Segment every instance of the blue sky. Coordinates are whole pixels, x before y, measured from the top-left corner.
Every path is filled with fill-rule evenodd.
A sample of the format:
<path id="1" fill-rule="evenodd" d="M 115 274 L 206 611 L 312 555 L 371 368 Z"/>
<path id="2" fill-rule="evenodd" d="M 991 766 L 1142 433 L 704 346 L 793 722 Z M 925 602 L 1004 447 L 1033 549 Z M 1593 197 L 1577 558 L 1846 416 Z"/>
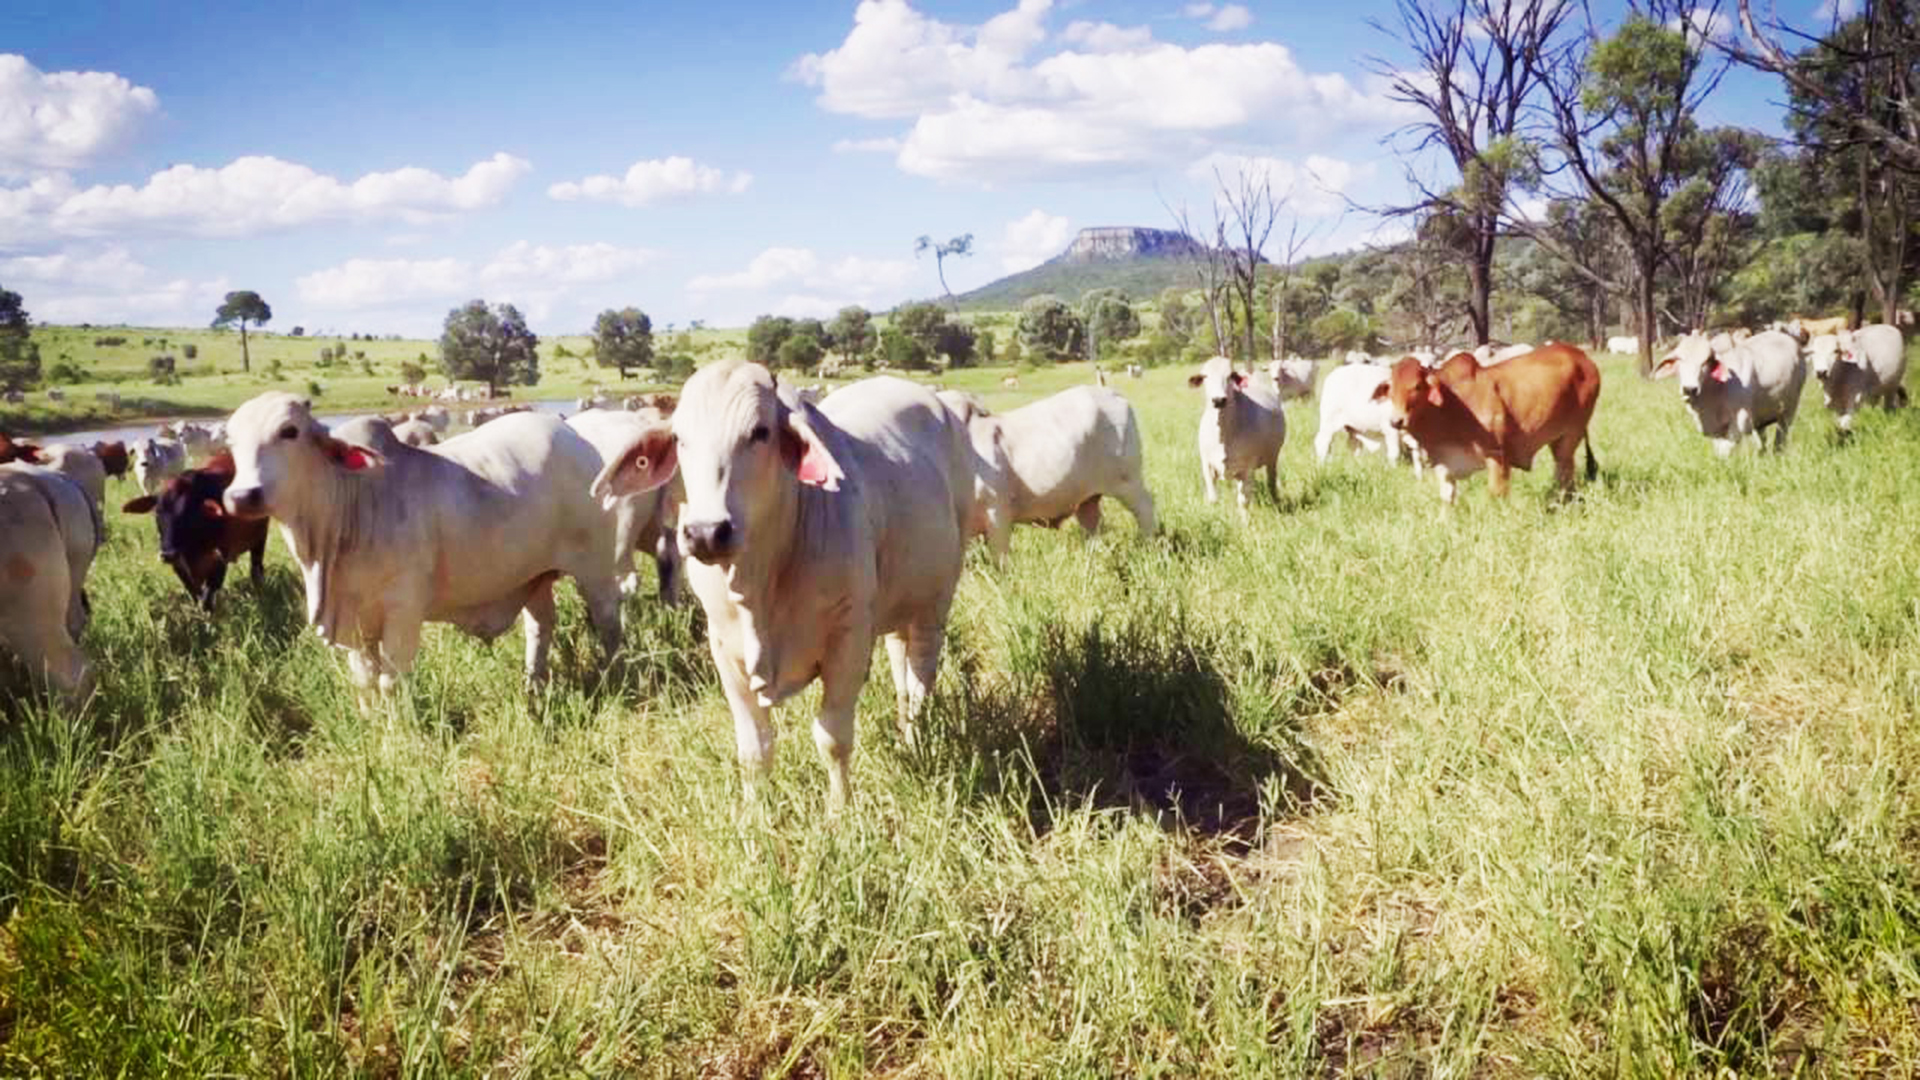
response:
<path id="1" fill-rule="evenodd" d="M 1382 224 L 1343 207 L 1403 195 L 1402 169 L 1380 139 L 1406 120 L 1367 61 L 1401 57 L 1366 20 L 1393 16 L 1381 0 L 1336 4 L 1003 0 L 993 3 L 873 0 L 866 3 L 250 5 L 14 0 L 0 8 L 0 285 L 21 292 L 39 320 L 203 325 L 226 289 L 256 288 L 275 308 L 270 328 L 434 334 L 448 309 L 475 296 L 518 303 L 541 334 L 582 331 L 601 308 L 638 304 L 662 324 L 741 325 L 758 313 L 826 314 L 849 302 L 879 309 L 939 291 L 931 259 L 914 257 L 914 238 L 974 233 L 977 253 L 948 267 L 954 289 L 970 288 L 1058 253 L 1080 226 L 1171 224 L 1165 205 L 1187 203 L 1204 219 L 1211 165 L 1255 162 L 1289 190 L 1322 251 L 1381 237 Z M 1710 119 L 1778 131 L 1777 89 L 1737 72 L 1712 104 Z"/>

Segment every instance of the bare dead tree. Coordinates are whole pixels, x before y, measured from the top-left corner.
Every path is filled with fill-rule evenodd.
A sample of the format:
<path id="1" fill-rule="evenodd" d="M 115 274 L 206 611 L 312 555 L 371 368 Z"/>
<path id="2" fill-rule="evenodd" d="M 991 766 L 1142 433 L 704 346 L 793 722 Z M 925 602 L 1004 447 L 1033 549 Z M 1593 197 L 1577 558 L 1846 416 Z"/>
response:
<path id="1" fill-rule="evenodd" d="M 1186 258 L 1196 289 L 1200 292 L 1213 335 L 1216 355 L 1228 355 L 1231 337 L 1223 327 L 1222 314 L 1227 288 L 1228 275 L 1225 263 L 1225 226 L 1216 209 L 1211 232 L 1205 241 L 1196 237 L 1185 204 L 1175 209 L 1163 199 L 1162 204 L 1187 242 Z"/>
<path id="2" fill-rule="evenodd" d="M 1738 17 L 1746 39 L 1716 42 L 1729 55 L 1743 64 L 1778 75 L 1800 97 L 1820 104 L 1854 132 L 1855 137 L 1880 148 L 1888 163 L 1909 174 L 1920 173 L 1920 62 L 1920 5 L 1911 0 L 1863 0 L 1861 14 L 1870 30 L 1867 42 L 1860 50 L 1843 50 L 1829 38 L 1824 43 L 1839 56 L 1872 69 L 1877 108 L 1864 108 L 1837 84 L 1819 78 L 1816 69 L 1788 52 L 1779 39 L 1784 34 L 1810 43 L 1818 39 L 1790 28 L 1776 18 L 1762 22 L 1753 12 L 1752 0 L 1737 0 Z"/>
<path id="3" fill-rule="evenodd" d="M 1269 296 L 1271 307 L 1270 324 L 1272 359 L 1277 361 L 1285 358 L 1290 326 L 1285 301 L 1297 263 L 1317 229 L 1308 229 L 1303 233 L 1300 220 L 1295 217 L 1290 219 L 1286 238 L 1275 273 L 1270 275 Z"/>
<path id="4" fill-rule="evenodd" d="M 1399 32 L 1373 21 L 1374 28 L 1395 37 L 1414 54 L 1410 68 L 1375 61 L 1373 67 L 1390 81 L 1392 97 L 1419 109 L 1425 117 L 1396 133 L 1409 157 L 1437 148 L 1458 172 L 1459 184 L 1440 191 L 1413 177 L 1421 201 L 1409 206 L 1388 208 L 1386 213 L 1403 217 L 1435 207 L 1459 216 L 1470 228 L 1462 255 L 1468 280 L 1467 313 L 1476 345 L 1490 341 L 1494 257 L 1509 189 L 1530 169 L 1528 143 L 1540 125 L 1536 102 L 1558 58 L 1562 26 L 1575 9 L 1572 0 L 1454 0 L 1438 3 L 1398 0 Z"/>
<path id="5" fill-rule="evenodd" d="M 1216 168 L 1216 219 L 1223 233 L 1230 231 L 1230 242 L 1224 245 L 1229 301 L 1227 325 L 1234 325 L 1232 316 L 1234 299 L 1243 319 L 1241 356 L 1251 370 L 1257 355 L 1257 291 L 1259 271 L 1266 261 L 1263 251 L 1289 197 L 1275 195 L 1271 177 L 1265 169 L 1240 168 L 1230 180 Z"/>
<path id="6" fill-rule="evenodd" d="M 1757 162 L 1761 147 L 1760 137 L 1736 129 L 1724 128 L 1702 133 L 1691 150 L 1693 174 L 1668 203 L 1668 223 L 1672 241 L 1667 247 L 1665 264 L 1674 274 L 1677 311 L 1668 313 L 1671 320 L 1692 329 L 1706 329 L 1714 297 L 1741 251 L 1750 187 L 1749 172 Z"/>

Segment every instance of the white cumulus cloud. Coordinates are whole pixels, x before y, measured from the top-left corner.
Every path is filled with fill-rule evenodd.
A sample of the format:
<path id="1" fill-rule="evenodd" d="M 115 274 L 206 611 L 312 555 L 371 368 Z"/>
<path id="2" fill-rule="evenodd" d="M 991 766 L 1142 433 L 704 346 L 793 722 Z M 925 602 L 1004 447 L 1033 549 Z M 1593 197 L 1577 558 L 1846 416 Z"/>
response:
<path id="1" fill-rule="evenodd" d="M 158 112 L 158 99 L 153 90 L 137 86 L 122 76 L 101 72 L 42 72 L 20 54 L 0 54 L 0 176 L 75 169 L 89 165 L 127 139 L 144 119 Z"/>
<path id="2" fill-rule="evenodd" d="M 771 247 L 756 254 L 741 271 L 694 276 L 686 285 L 687 292 L 705 309 L 709 318 L 742 323 L 759 314 L 768 313 L 800 317 L 825 317 L 848 305 L 889 306 L 902 298 L 917 269 L 913 261 L 849 256 L 827 259 L 809 248 Z"/>
<path id="3" fill-rule="evenodd" d="M 1211 43 L 1190 48 L 1153 41 L 1147 32 L 1088 22 L 1071 23 L 1060 38 L 1066 47 L 1045 52 L 1048 0 L 1027 0 L 978 26 L 951 25 L 920 13 L 904 0 L 865 0 L 856 10 L 853 29 L 836 49 L 801 57 L 789 74 L 818 90 L 817 103 L 828 111 L 873 119 L 910 121 L 895 158 L 907 173 L 938 179 L 996 183 L 1142 170 L 1191 160 L 1222 144 L 1268 145 L 1387 130 L 1408 118 L 1407 110 L 1376 84 L 1357 85 L 1341 74 L 1306 71 L 1288 48 L 1275 42 Z M 1250 17 L 1239 4 L 1191 9 L 1225 26 L 1244 26 Z"/>
<path id="4" fill-rule="evenodd" d="M 1206 23 L 1207 29 L 1217 32 L 1230 32 L 1244 29 L 1252 25 L 1254 19 L 1251 12 L 1245 5 L 1230 3 L 1220 7 Z"/>
<path id="5" fill-rule="evenodd" d="M 1072 235 L 1069 221 L 1065 216 L 1051 215 L 1037 209 L 1006 224 L 997 245 L 1003 273 L 1015 273 L 1031 268 L 1064 251 Z"/>
<path id="6" fill-rule="evenodd" d="M 613 202 L 629 207 L 638 207 L 701 194 L 725 193 L 740 194 L 752 184 L 751 174 L 740 170 L 729 174 L 721 169 L 697 163 L 683 156 L 671 156 L 663 159 L 635 161 L 622 176 L 592 175 L 581 180 L 552 184 L 547 191 L 551 198 L 562 201 L 588 200 Z"/>
<path id="7" fill-rule="evenodd" d="M 154 325 L 204 325 L 230 287 L 225 278 L 205 280 L 160 275 L 142 263 L 123 246 L 70 248 L 47 254 L 0 258 L 0 281 L 28 296 L 29 309 L 36 320 L 57 323 L 124 323 Z"/>
<path id="8" fill-rule="evenodd" d="M 347 182 L 307 167 L 268 156 L 248 156 L 216 169 L 181 164 L 154 174 L 143 184 L 78 186 L 65 175 L 41 177 L 21 187 L 0 188 L 0 248 L 59 238 L 116 236 L 135 233 L 238 238 L 321 222 L 389 218 L 419 223 L 456 212 L 473 210 L 497 204 L 531 165 L 507 153 L 498 153 L 452 178 L 418 166 L 371 173 Z"/>
<path id="9" fill-rule="evenodd" d="M 531 313 L 542 299 L 551 299 L 566 287 L 614 282 L 654 262 L 658 254 L 648 249 L 620 247 L 606 243 L 553 246 L 520 241 L 505 247 L 484 261 L 448 257 L 428 259 L 379 259 L 357 258 L 295 278 L 295 290 L 302 303 L 319 309 L 340 310 L 405 307 L 428 301 L 457 301 L 478 296 L 524 304 Z"/>

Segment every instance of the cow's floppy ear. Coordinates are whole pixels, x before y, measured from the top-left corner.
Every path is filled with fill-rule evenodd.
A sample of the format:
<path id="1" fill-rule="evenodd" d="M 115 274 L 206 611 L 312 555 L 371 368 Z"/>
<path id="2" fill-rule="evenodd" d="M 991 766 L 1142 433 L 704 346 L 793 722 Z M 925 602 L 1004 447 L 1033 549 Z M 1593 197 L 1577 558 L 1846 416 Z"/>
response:
<path id="1" fill-rule="evenodd" d="M 219 499 L 204 499 L 201 504 L 202 512 L 213 518 L 219 518 L 225 516 L 225 511 Z"/>
<path id="2" fill-rule="evenodd" d="M 1371 395 L 1371 400 L 1383 400 L 1387 399 L 1390 393 L 1390 381 L 1386 380 L 1382 380 L 1374 389 Z"/>
<path id="3" fill-rule="evenodd" d="M 314 434 L 316 444 L 328 459 L 348 472 L 362 472 L 375 470 L 385 466 L 385 459 L 375 451 L 340 440 L 323 431 L 316 430 Z"/>
<path id="4" fill-rule="evenodd" d="M 1199 388 L 1203 383 L 1205 378 L 1203 374 L 1192 374 L 1187 381 L 1189 386 L 1193 388 Z"/>
<path id="5" fill-rule="evenodd" d="M 677 469 L 677 447 L 670 425 L 660 424 L 646 429 L 634 437 L 630 443 L 614 454 L 592 483 L 590 493 L 599 499 L 603 507 L 610 509 L 617 498 L 654 490 L 668 482 Z"/>
<path id="6" fill-rule="evenodd" d="M 157 497 L 153 495 L 143 495 L 125 503 L 122 508 L 123 512 L 129 514 L 147 514 L 153 512 L 157 504 Z"/>
<path id="7" fill-rule="evenodd" d="M 1680 358 L 1677 353 L 1668 355 L 1658 362 L 1651 373 L 1653 378 L 1657 379 L 1669 377 L 1676 373 Z"/>
<path id="8" fill-rule="evenodd" d="M 797 407 L 788 407 L 780 441 L 783 458 L 802 483 L 829 491 L 838 491 L 845 474 L 819 435 L 811 419 L 814 414 L 812 406 L 796 400 Z"/>

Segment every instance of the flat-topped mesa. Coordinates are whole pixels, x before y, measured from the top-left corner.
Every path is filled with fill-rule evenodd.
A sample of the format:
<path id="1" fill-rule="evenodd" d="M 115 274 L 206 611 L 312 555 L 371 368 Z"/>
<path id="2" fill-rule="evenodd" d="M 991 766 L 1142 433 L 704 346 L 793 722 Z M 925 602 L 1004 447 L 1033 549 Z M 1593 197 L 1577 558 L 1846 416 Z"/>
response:
<path id="1" fill-rule="evenodd" d="M 1199 250 L 1199 245 L 1185 234 L 1174 230 L 1140 227 L 1091 227 L 1081 229 L 1065 252 L 1056 258 L 1064 262 L 1085 262 L 1139 258 L 1161 258 L 1184 257 Z"/>

